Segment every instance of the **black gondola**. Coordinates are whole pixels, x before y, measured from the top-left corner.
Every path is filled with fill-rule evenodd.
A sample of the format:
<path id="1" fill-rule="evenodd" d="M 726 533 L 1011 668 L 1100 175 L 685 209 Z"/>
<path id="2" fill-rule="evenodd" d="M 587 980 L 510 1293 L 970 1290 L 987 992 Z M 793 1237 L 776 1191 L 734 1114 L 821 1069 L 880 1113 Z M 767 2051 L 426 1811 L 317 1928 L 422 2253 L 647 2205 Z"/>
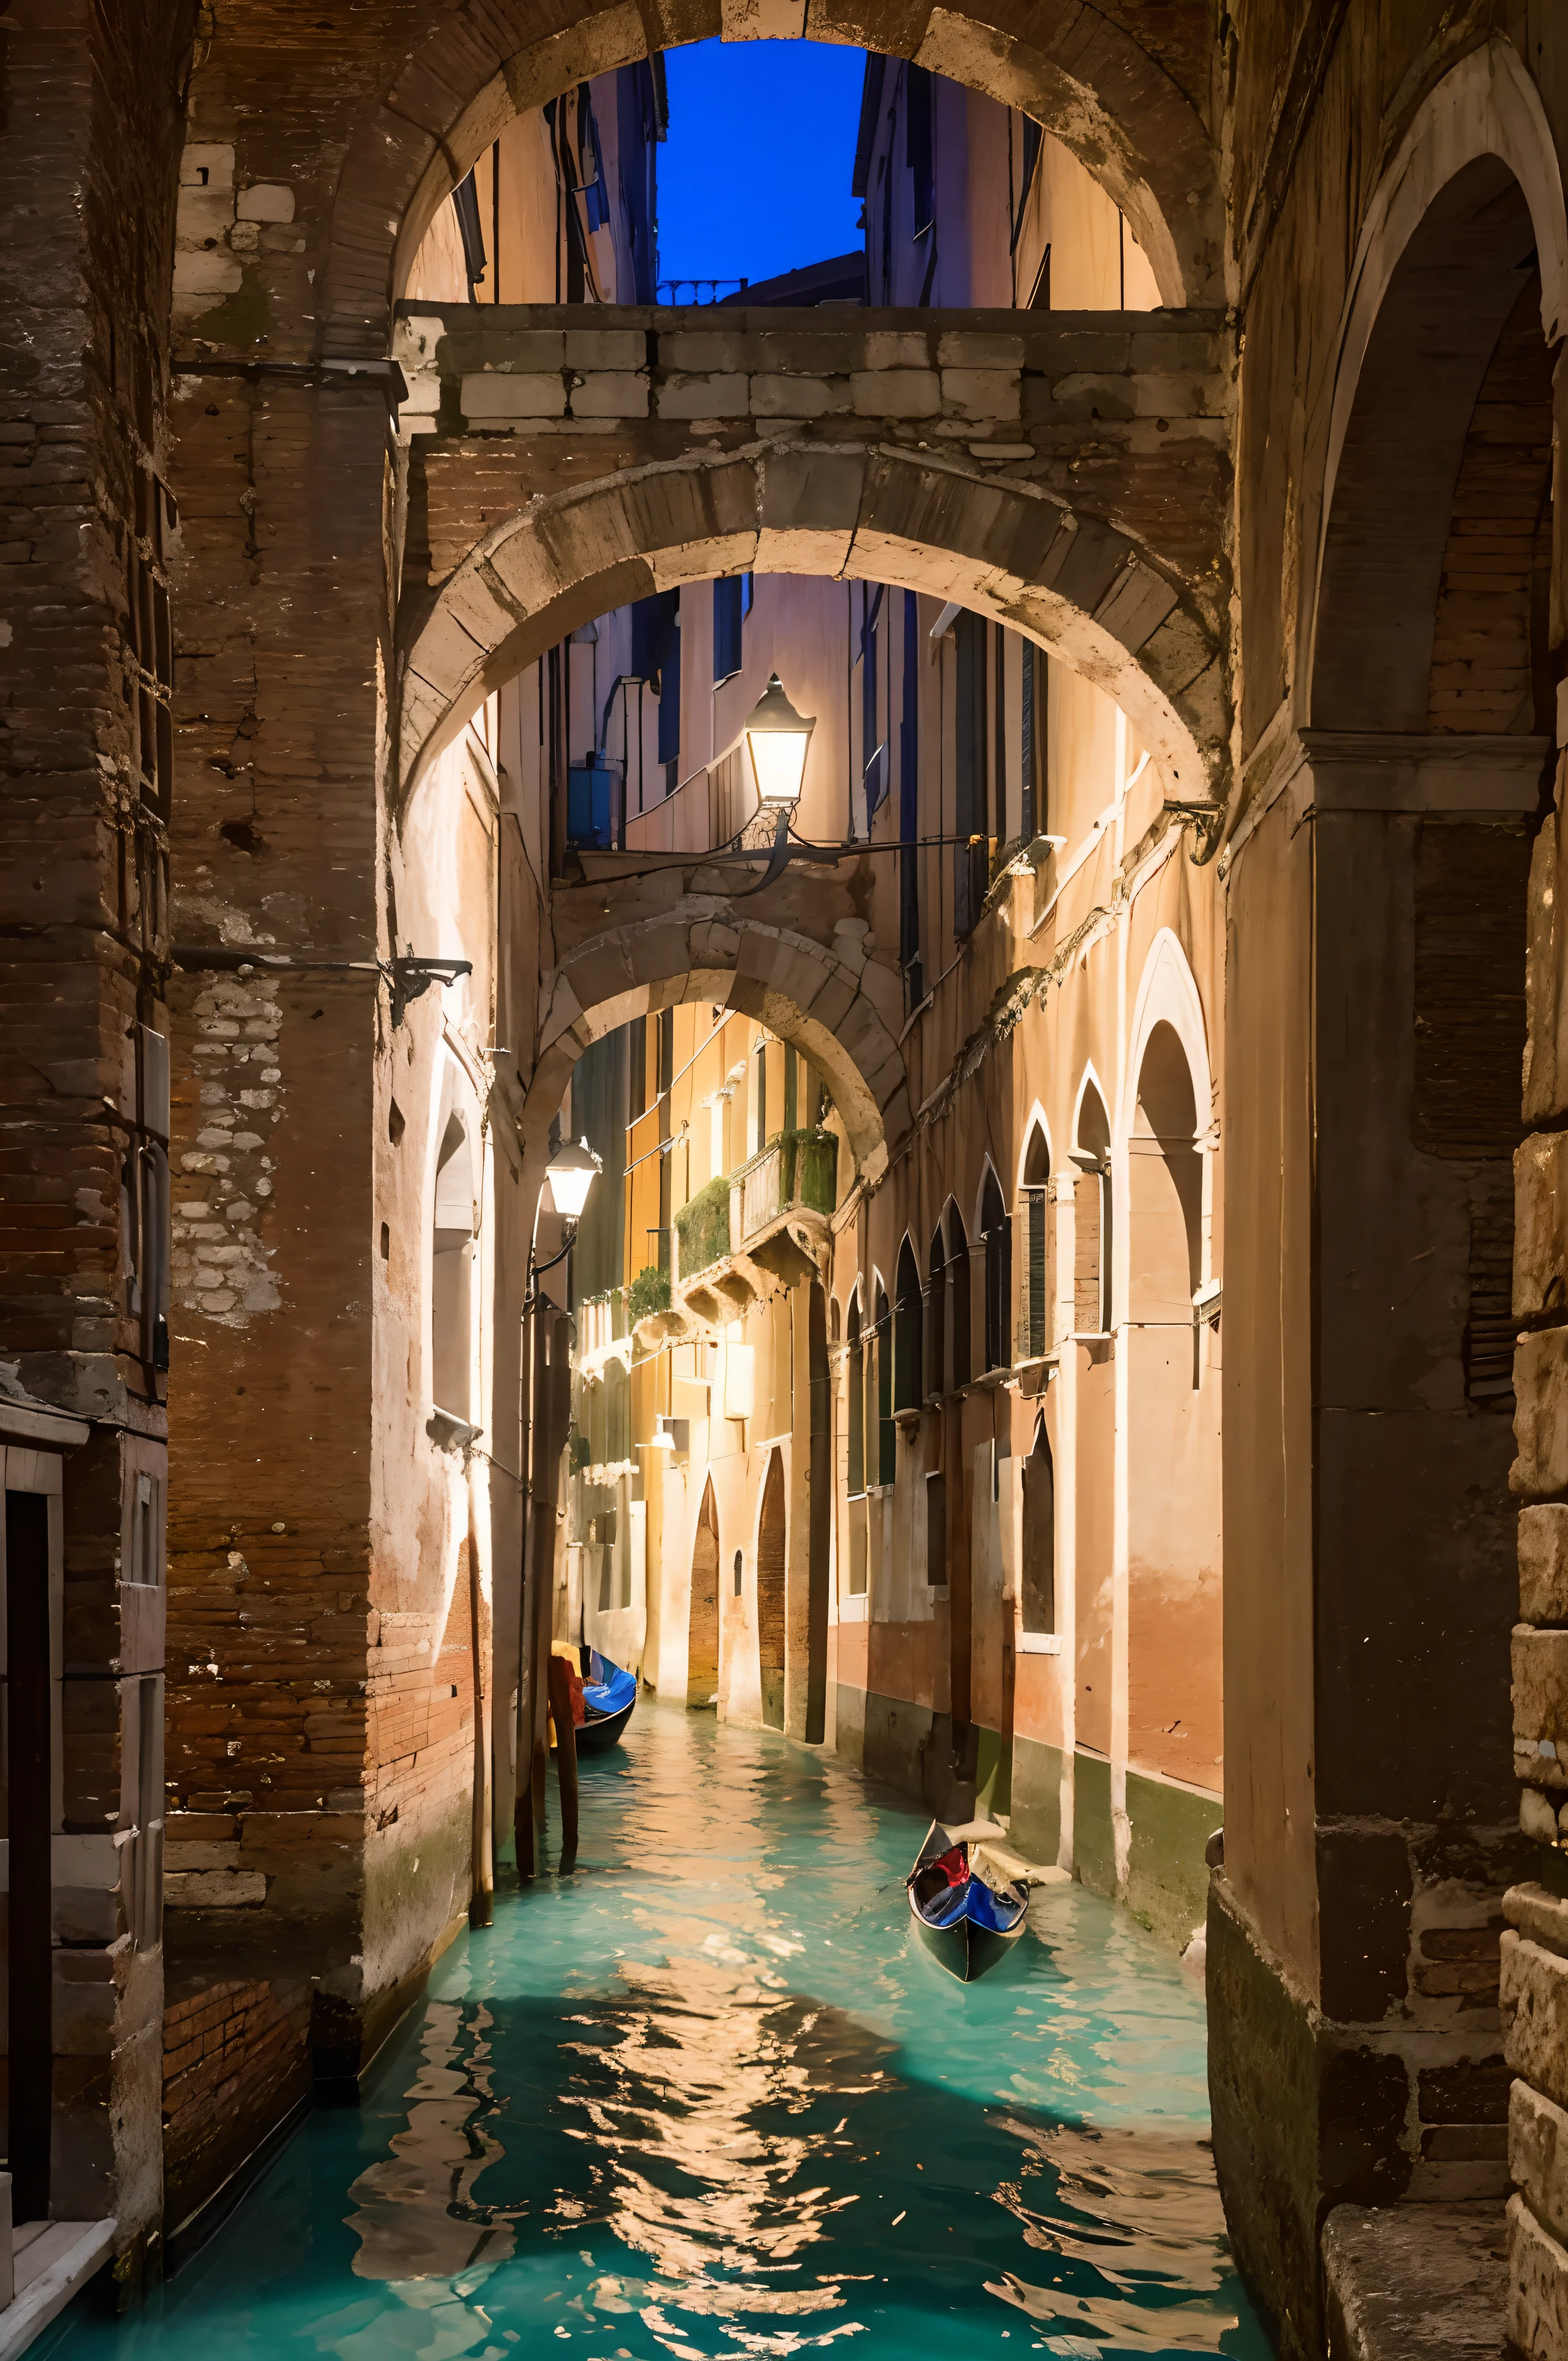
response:
<path id="1" fill-rule="evenodd" d="M 1022 1933 L 1028 1908 L 1028 1884 L 1011 1880 L 989 1859 L 983 1843 L 934 1822 L 906 1883 L 911 1914 L 922 1941 L 946 1971 L 963 1982 L 975 1981 L 995 1964 Z"/>
<path id="2" fill-rule="evenodd" d="M 575 1732 L 578 1752 L 605 1751 L 620 1741 L 638 1700 L 637 1675 L 614 1665 L 593 1651 L 582 1691 L 586 1719 Z"/>

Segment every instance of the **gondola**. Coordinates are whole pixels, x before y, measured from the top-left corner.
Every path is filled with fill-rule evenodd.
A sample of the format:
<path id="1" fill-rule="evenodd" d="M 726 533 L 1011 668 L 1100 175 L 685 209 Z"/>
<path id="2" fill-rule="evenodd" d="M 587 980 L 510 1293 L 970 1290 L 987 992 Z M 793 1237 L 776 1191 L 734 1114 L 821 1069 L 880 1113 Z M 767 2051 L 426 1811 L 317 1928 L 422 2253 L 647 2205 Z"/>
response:
<path id="1" fill-rule="evenodd" d="M 616 1666 L 592 1651 L 582 1689 L 585 1719 L 575 1733 L 578 1753 L 606 1751 L 620 1741 L 638 1700 L 637 1675 Z"/>
<path id="2" fill-rule="evenodd" d="M 935 1822 L 906 1882 L 911 1914 L 923 1943 L 940 1965 L 961 1982 L 976 1981 L 1003 1957 L 1022 1933 L 1028 1909 L 1028 1884 L 1011 1880 L 988 1857 L 985 1844 Z"/>

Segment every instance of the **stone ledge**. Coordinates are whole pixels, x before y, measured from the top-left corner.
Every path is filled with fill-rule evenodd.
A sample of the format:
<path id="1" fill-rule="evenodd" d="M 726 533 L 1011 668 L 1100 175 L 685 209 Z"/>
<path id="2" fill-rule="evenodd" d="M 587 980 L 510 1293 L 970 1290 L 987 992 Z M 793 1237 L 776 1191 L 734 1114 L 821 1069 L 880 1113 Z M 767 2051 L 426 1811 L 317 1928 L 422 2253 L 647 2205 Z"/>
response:
<path id="1" fill-rule="evenodd" d="M 1339 2206 L 1329 2213 L 1321 2234 L 1329 2352 L 1340 2361 L 1478 2361 L 1505 2356 L 1508 2290 L 1508 2221 L 1500 2202 L 1412 2204 L 1389 2209 Z"/>

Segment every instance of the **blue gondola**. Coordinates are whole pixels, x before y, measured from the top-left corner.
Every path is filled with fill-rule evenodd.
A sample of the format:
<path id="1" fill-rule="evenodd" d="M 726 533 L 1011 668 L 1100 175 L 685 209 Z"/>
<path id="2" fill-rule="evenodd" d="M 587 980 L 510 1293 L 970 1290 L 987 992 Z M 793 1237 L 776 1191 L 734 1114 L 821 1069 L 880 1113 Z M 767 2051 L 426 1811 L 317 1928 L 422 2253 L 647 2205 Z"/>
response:
<path id="1" fill-rule="evenodd" d="M 995 1964 L 1022 1933 L 1028 1908 L 1028 1885 L 1006 1880 L 985 1858 L 983 1844 L 973 1843 L 940 1824 L 934 1823 L 906 1883 L 911 1914 L 923 1942 L 947 1971 L 962 1982 L 975 1981 Z"/>
<path id="2" fill-rule="evenodd" d="M 578 1752 L 604 1751 L 619 1742 L 634 1709 L 639 1693 L 636 1675 L 616 1666 L 594 1651 L 590 1653 L 587 1673 L 583 1684 L 584 1720 L 576 1732 Z"/>

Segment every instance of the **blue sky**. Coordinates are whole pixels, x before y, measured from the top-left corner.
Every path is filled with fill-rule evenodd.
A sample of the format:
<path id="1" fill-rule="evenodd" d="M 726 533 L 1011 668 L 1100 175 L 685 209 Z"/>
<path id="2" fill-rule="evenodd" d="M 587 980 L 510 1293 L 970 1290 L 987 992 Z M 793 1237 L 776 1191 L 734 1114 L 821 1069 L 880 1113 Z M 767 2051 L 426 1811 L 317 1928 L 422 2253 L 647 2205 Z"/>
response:
<path id="1" fill-rule="evenodd" d="M 761 280 L 860 247 L 859 204 L 850 192 L 865 52 L 815 41 L 722 43 L 717 39 L 666 51 L 670 130 L 658 156 L 660 276 Z"/>

